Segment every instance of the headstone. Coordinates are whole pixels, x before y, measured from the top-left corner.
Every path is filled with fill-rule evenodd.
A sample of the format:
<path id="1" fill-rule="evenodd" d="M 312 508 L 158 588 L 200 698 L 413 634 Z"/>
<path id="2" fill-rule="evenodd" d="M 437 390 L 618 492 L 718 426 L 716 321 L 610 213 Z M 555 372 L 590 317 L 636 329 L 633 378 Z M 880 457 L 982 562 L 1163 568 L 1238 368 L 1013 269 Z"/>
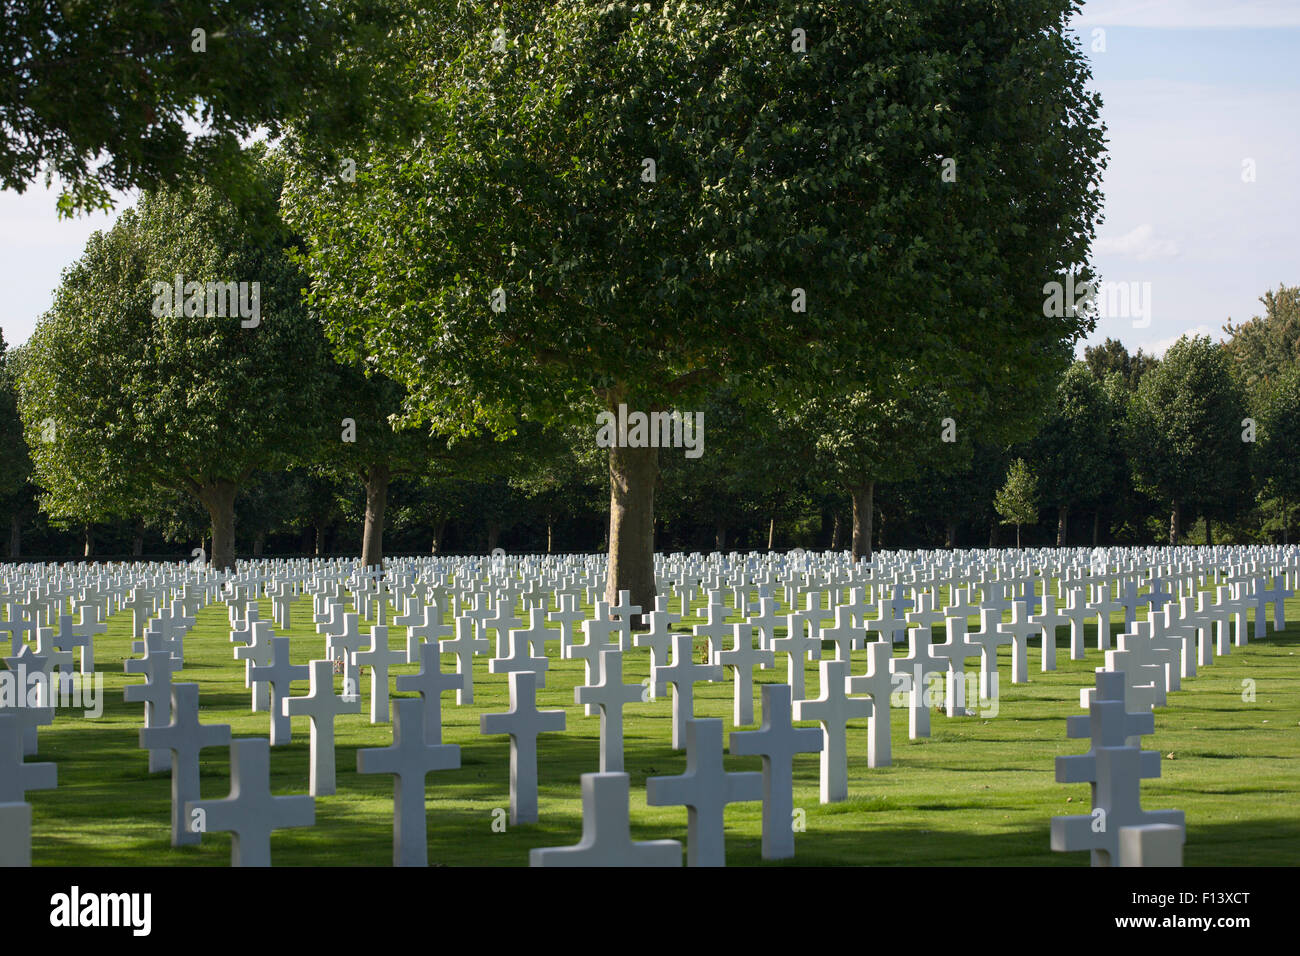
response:
<path id="1" fill-rule="evenodd" d="M 334 693 L 333 661 L 327 660 L 314 660 L 309 663 L 309 691 L 306 696 L 286 698 L 283 702 L 283 712 L 286 717 L 307 716 L 310 722 L 309 768 L 309 793 L 312 797 L 331 795 L 336 792 L 336 762 L 334 720 L 339 715 L 360 713 L 360 695 L 343 696 Z"/>
<path id="2" fill-rule="evenodd" d="M 510 709 L 506 713 L 484 714 L 480 716 L 480 731 L 484 734 L 508 734 L 510 738 L 510 819 L 512 824 L 538 822 L 538 808 L 537 736 L 544 732 L 565 731 L 566 717 L 564 710 L 539 711 L 536 706 L 536 676 L 529 672 L 516 672 L 509 675 Z"/>
<path id="3" fill-rule="evenodd" d="M 530 867 L 680 867 L 682 863 L 682 846 L 677 840 L 662 840 L 638 842 L 631 841 L 629 813 L 629 775 L 625 773 L 588 773 L 580 776 L 583 808 L 583 838 L 578 844 L 568 847 L 537 848 L 530 850 Z"/>
<path id="4" fill-rule="evenodd" d="M 201 833 L 192 829 L 185 815 L 186 803 L 201 799 L 199 755 L 202 748 L 228 746 L 232 738 L 230 725 L 202 725 L 199 721 L 199 685 L 195 683 L 171 684 L 171 719 L 169 724 L 139 730 L 139 743 L 142 748 L 168 750 L 171 755 L 171 841 L 173 846 L 196 845 L 201 842 Z"/>

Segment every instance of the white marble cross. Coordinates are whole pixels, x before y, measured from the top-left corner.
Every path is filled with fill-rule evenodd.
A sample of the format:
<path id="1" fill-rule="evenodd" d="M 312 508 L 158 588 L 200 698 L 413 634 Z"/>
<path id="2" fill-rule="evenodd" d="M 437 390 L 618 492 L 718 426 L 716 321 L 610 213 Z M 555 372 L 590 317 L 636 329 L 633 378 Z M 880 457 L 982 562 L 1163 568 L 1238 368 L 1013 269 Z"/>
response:
<path id="1" fill-rule="evenodd" d="M 749 623 L 732 624 L 734 634 L 733 648 L 721 651 L 717 656 L 717 663 L 723 667 L 732 669 L 734 694 L 733 711 L 733 726 L 751 726 L 754 722 L 753 697 L 753 668 L 757 665 L 771 666 L 774 659 L 774 652 L 770 650 L 760 650 L 754 646 L 753 638 L 754 626 Z"/>
<path id="2" fill-rule="evenodd" d="M 181 662 L 172 657 L 163 645 L 163 638 L 157 634 L 144 638 L 145 650 L 143 658 L 124 660 L 124 672 L 145 675 L 146 683 L 129 685 L 124 690 L 124 700 L 129 703 L 145 703 L 144 726 L 148 728 L 166 726 L 170 719 L 170 710 L 172 675 L 181 668 Z M 170 756 L 164 748 L 148 750 L 149 772 L 160 772 L 170 768 Z"/>
<path id="3" fill-rule="evenodd" d="M 931 641 L 931 631 L 929 627 L 914 627 L 909 630 L 909 650 L 907 655 L 890 661 L 891 672 L 908 674 L 908 685 L 909 739 L 917 739 L 930 736 L 930 712 L 927 700 L 930 674 L 946 673 L 947 666 L 946 661 L 935 653 Z"/>
<path id="4" fill-rule="evenodd" d="M 531 629 L 515 629 L 508 632 L 507 640 L 511 654 L 499 656 L 489 661 L 489 672 L 493 674 L 529 672 L 536 674 L 539 686 L 545 687 L 545 675 L 549 665 L 549 661 L 544 652 L 544 635 L 538 635 Z M 543 655 L 538 657 L 532 656 L 535 641 L 543 641 Z M 538 616 L 546 614 L 542 609 L 532 609 L 533 621 L 535 625 L 540 624 Z M 545 631 L 544 623 L 541 629 Z"/>
<path id="5" fill-rule="evenodd" d="M 983 608 L 980 613 L 981 626 L 978 631 L 967 635 L 970 641 L 980 646 L 981 664 L 979 694 L 982 699 L 988 699 L 995 695 L 997 682 L 998 669 L 997 650 L 999 646 L 1010 645 L 1011 637 L 1002 630 L 1001 611 L 991 608 Z"/>
<path id="6" fill-rule="evenodd" d="M 799 721 L 812 720 L 822 725 L 823 743 L 820 759 L 820 801 L 824 803 L 841 802 L 847 798 L 848 788 L 847 759 L 847 723 L 850 719 L 871 717 L 874 709 L 872 699 L 846 696 L 846 684 L 849 662 L 836 660 L 821 660 L 820 665 L 820 694 L 818 698 L 794 702 L 794 720 Z"/>
<path id="7" fill-rule="evenodd" d="M 424 732 L 426 721 L 422 711 L 439 700 L 435 695 L 432 699 L 403 698 L 394 702 L 393 744 L 385 748 L 365 748 L 357 751 L 357 772 L 363 774 L 391 774 L 394 778 L 394 866 L 427 866 L 427 828 L 425 795 L 427 774 L 433 771 L 460 768 L 460 749 L 458 745 L 428 742 Z M 421 650 L 431 648 L 427 643 Z"/>
<path id="8" fill-rule="evenodd" d="M 794 857 L 793 800 L 793 759 L 797 754 L 821 752 L 823 745 L 822 734 L 815 728 L 794 728 L 792 722 L 791 688 L 787 685 L 769 685 L 762 686 L 762 724 L 757 731 L 735 731 L 730 734 L 729 749 L 733 755 L 757 755 L 762 756 L 763 798 L 762 851 L 763 859 L 785 859 Z"/>
<path id="9" fill-rule="evenodd" d="M 672 664 L 654 669 L 653 683 L 658 694 L 665 693 L 668 685 L 673 687 L 672 740 L 672 749 L 682 749 L 686 722 L 693 717 L 694 703 L 694 684 L 703 681 L 719 681 L 723 679 L 722 668 L 717 665 L 693 662 L 693 637 L 685 634 L 676 634 L 673 639 Z"/>
<path id="10" fill-rule="evenodd" d="M 621 772 L 624 764 L 623 705 L 638 702 L 643 698 L 641 684 L 623 684 L 623 653 L 617 649 L 603 651 L 600 656 L 600 682 L 574 688 L 575 704 L 593 706 L 600 710 L 600 773 Z"/>
<path id="11" fill-rule="evenodd" d="M 807 620 L 800 612 L 786 615 L 787 625 L 786 637 L 774 638 L 772 642 L 772 651 L 787 655 L 787 683 L 791 686 L 793 699 L 803 699 L 805 684 L 805 660 L 820 660 L 822 648 L 820 640 L 814 631 L 810 632 Z"/>
<path id="12" fill-rule="evenodd" d="M 265 738 L 237 738 L 230 743 L 231 781 L 230 797 L 218 800 L 190 801 L 185 804 L 185 815 L 191 826 L 205 832 L 231 832 L 232 867 L 267 867 L 271 865 L 270 837 L 273 830 L 313 826 L 315 822 L 315 800 L 310 796 L 272 796 L 270 788 L 269 743 Z"/>
<path id="13" fill-rule="evenodd" d="M 249 644 L 234 648 L 233 654 L 235 659 L 245 660 L 245 686 L 251 688 L 251 709 L 255 712 L 268 710 L 270 705 L 270 685 L 254 683 L 250 674 L 255 666 L 266 666 L 270 663 L 272 651 L 271 640 L 273 636 L 272 625 L 268 622 L 250 621 L 250 630 Z"/>
<path id="14" fill-rule="evenodd" d="M 1013 603 L 1013 614 L 1012 621 L 1001 625 L 1002 632 L 1011 638 L 1012 657 L 1011 680 L 1013 684 L 1027 683 L 1028 656 L 1028 646 L 1029 638 L 1042 632 L 1042 626 L 1030 620 L 1027 601 L 1018 600 Z"/>
<path id="15" fill-rule="evenodd" d="M 568 847 L 537 848 L 530 850 L 529 860 L 532 867 L 680 867 L 682 863 L 682 847 L 678 840 L 662 840 L 638 842 L 631 841 L 629 803 L 630 777 L 625 773 L 588 773 L 580 776 L 583 808 L 583 836 L 578 844 Z"/>
<path id="16" fill-rule="evenodd" d="M 202 749 L 230 745 L 231 729 L 229 725 L 202 725 L 199 720 L 199 685 L 195 683 L 177 683 L 171 685 L 171 723 L 139 730 L 139 743 L 142 748 L 171 751 L 171 842 L 173 846 L 196 845 L 201 841 L 201 833 L 191 829 L 185 816 L 186 803 L 200 799 L 200 775 L 199 754 Z"/>
<path id="17" fill-rule="evenodd" d="M 509 675 L 510 709 L 506 713 L 484 714 L 480 716 L 480 731 L 484 734 L 508 734 L 510 738 L 510 819 L 512 824 L 535 823 L 538 818 L 538 789 L 537 738 L 540 733 L 565 731 L 566 717 L 564 710 L 539 711 L 536 706 L 536 675 L 530 672 L 514 672 Z"/>
<path id="18" fill-rule="evenodd" d="M 24 761 L 24 747 L 23 742 L 24 728 L 12 711 L 0 711 L 0 804 L 24 802 L 26 791 L 54 789 L 57 784 L 57 765 L 51 762 L 29 763 Z"/>
<path id="19" fill-rule="evenodd" d="M 890 665 L 893 658 L 893 643 L 886 640 L 868 642 L 866 647 L 868 668 L 865 674 L 846 676 L 846 693 L 869 698 L 873 704 L 868 722 L 868 768 L 890 766 L 892 762 L 890 728 L 892 678 Z"/>
<path id="20" fill-rule="evenodd" d="M 652 675 L 657 668 L 664 666 L 668 663 L 673 635 L 671 625 L 681 620 L 682 615 L 668 612 L 669 597 L 661 595 L 656 598 L 656 609 L 644 616 L 649 630 L 634 636 L 634 644 L 638 647 L 648 647 L 650 651 L 650 670 Z M 650 686 L 652 700 L 656 695 L 653 681 Z"/>
<path id="21" fill-rule="evenodd" d="M 407 624 L 406 663 L 416 663 L 419 658 L 418 646 L 424 642 L 437 643 L 454 635 L 453 626 L 442 623 L 443 614 L 440 606 L 423 606 L 420 622 Z M 408 614 L 405 618 L 395 619 L 395 623 L 407 620 L 412 616 Z M 484 641 L 484 645 L 488 647 L 488 642 Z"/>
<path id="22" fill-rule="evenodd" d="M 420 668 L 415 675 L 398 675 L 395 680 L 396 691 L 403 693 L 418 692 L 424 701 L 424 740 L 431 744 L 440 743 L 442 734 L 441 695 L 451 690 L 462 690 L 467 679 L 466 675 L 461 673 L 446 674 L 441 671 L 441 659 L 437 645 L 426 643 L 419 646 Z"/>
<path id="23" fill-rule="evenodd" d="M 354 668 L 359 674 L 362 668 L 370 668 L 370 723 L 387 723 L 389 719 L 389 667 L 407 662 L 406 651 L 391 649 L 387 625 L 376 624 L 371 627 L 371 643 L 368 649 L 351 653 Z"/>
<path id="24" fill-rule="evenodd" d="M 566 660 L 569 656 L 567 652 L 568 648 L 574 645 L 575 637 L 575 625 L 579 624 L 586 619 L 585 613 L 576 606 L 576 596 L 572 594 L 559 594 L 559 610 L 550 612 L 548 620 L 553 623 L 560 623 L 561 658 Z"/>
<path id="25" fill-rule="evenodd" d="M 651 777 L 646 780 L 646 801 L 649 806 L 685 805 L 688 809 L 687 866 L 725 866 L 725 841 L 724 812 L 727 804 L 763 800 L 763 775 L 757 772 L 726 772 L 723 765 L 722 719 L 690 719 L 686 728 L 687 770 L 682 775 Z"/>
<path id="26" fill-rule="evenodd" d="M 637 605 L 632 605 L 630 599 L 630 591 L 620 590 L 618 594 L 618 603 L 609 609 L 612 616 L 618 623 L 619 637 L 619 649 L 623 651 L 630 651 L 633 646 L 632 630 L 642 613 L 642 608 Z"/>
<path id="27" fill-rule="evenodd" d="M 1127 738 L 1153 733 L 1155 720 L 1151 712 L 1128 713 L 1124 704 L 1124 674 L 1096 670 L 1096 691 L 1092 698 L 1088 714 L 1067 717 L 1067 736 L 1073 739 L 1091 737 L 1092 745 L 1087 754 L 1056 757 L 1056 779 L 1058 783 L 1091 783 L 1093 813 L 1051 818 L 1051 849 L 1055 851 L 1091 850 L 1092 866 L 1125 865 L 1122 850 L 1123 832 L 1129 828 L 1159 824 L 1186 828 L 1182 811 L 1142 811 L 1140 803 L 1140 780 L 1160 777 L 1160 753 L 1127 745 Z"/>
<path id="28" fill-rule="evenodd" d="M 305 716 L 309 718 L 310 748 L 309 793 L 313 796 L 333 795 L 336 791 L 336 769 L 334 719 L 339 715 L 360 713 L 360 700 L 358 695 L 345 696 L 334 693 L 333 660 L 315 660 L 310 662 L 309 692 L 306 696 L 286 698 L 283 702 L 283 711 L 286 717 Z"/>
<path id="29" fill-rule="evenodd" d="M 598 601 L 596 618 L 584 621 L 582 626 L 585 643 L 571 645 L 567 650 L 567 658 L 572 659 L 582 659 L 584 663 L 584 684 L 593 686 L 599 678 L 600 656 L 604 651 L 620 649 L 620 644 L 610 639 L 618 627 L 618 623 L 610 620 L 604 609 L 608 606 Z M 589 716 L 594 716 L 597 712 L 595 705 L 588 705 L 584 712 Z"/>
<path id="30" fill-rule="evenodd" d="M 293 665 L 290 660 L 290 638 L 286 636 L 272 637 L 270 660 L 266 665 L 253 667 L 249 674 L 254 684 L 263 683 L 269 686 L 268 705 L 271 719 L 270 730 L 270 746 L 286 745 L 291 742 L 291 721 L 283 712 L 282 701 L 291 696 L 291 683 L 296 680 L 307 680 L 311 674 L 307 665 Z"/>
<path id="31" fill-rule="evenodd" d="M 475 655 L 489 653 L 492 644 L 486 637 L 475 637 L 476 630 L 474 620 L 468 616 L 457 618 L 455 624 L 457 638 L 453 640 L 444 640 L 440 642 L 440 653 L 453 653 L 456 658 L 456 674 L 461 676 L 462 680 L 456 691 L 456 704 L 461 705 L 473 703 L 474 678 L 473 673 L 473 659 Z"/>

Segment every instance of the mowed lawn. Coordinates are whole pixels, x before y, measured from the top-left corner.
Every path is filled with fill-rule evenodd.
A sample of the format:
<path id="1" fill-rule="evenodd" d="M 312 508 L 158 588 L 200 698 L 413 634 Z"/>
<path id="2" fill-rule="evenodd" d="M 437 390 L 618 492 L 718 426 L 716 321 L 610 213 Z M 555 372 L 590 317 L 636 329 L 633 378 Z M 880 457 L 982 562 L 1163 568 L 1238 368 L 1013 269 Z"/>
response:
<path id="1" fill-rule="evenodd" d="M 1001 648 L 999 715 L 949 719 L 934 711 L 930 739 L 908 741 L 906 709 L 892 709 L 893 767 L 868 769 L 866 719 L 850 723 L 849 801 L 820 805 L 817 755 L 796 758 L 794 806 L 805 810 L 806 830 L 798 835 L 796 859 L 773 865 L 1088 865 L 1088 853 L 1053 853 L 1048 846 L 1051 816 L 1089 812 L 1089 786 L 1055 783 L 1054 757 L 1087 751 L 1088 741 L 1067 739 L 1065 716 L 1080 712 L 1079 693 L 1104 661 L 1090 629 L 1086 661 L 1068 660 L 1068 627 L 1059 629 L 1056 672 L 1040 673 L 1038 647 L 1030 645 L 1030 682 L 1011 685 L 1009 648 Z M 1300 626 L 1292 625 L 1200 669 L 1156 714 L 1156 732 L 1142 743 L 1162 754 L 1162 776 L 1141 786 L 1144 809 L 1181 808 L 1187 819 L 1186 865 L 1286 865 L 1300 862 Z M 34 807 L 33 861 L 37 866 L 228 865 L 231 839 L 224 833 L 205 834 L 201 847 L 171 848 L 169 837 L 170 775 L 147 773 L 147 754 L 137 746 L 144 705 L 123 703 L 123 687 L 143 678 L 122 673 L 131 642 L 129 612 L 115 614 L 96 643 L 96 663 L 106 678 L 103 716 L 86 720 L 79 709 L 59 710 L 53 726 L 41 728 L 39 760 L 58 763 L 58 789 L 27 793 Z M 433 865 L 527 865 L 530 848 L 574 844 L 581 838 L 580 774 L 598 770 L 599 720 L 573 704 L 573 687 L 583 682 L 583 662 L 556 660 L 557 642 L 538 705 L 566 710 L 568 731 L 539 738 L 540 824 L 500 827 L 509 787 L 509 738 L 480 735 L 479 716 L 508 709 L 508 678 L 488 673 L 486 656 L 475 660 L 475 704 L 457 707 L 453 693 L 443 697 L 444 741 L 461 747 L 461 769 L 430 774 L 427 783 L 429 858 Z M 356 750 L 390 745 L 392 725 L 368 723 L 369 672 L 362 677 L 363 713 L 336 720 L 338 793 L 317 799 L 315 827 L 277 832 L 271 840 L 276 865 L 391 865 L 392 859 L 393 778 L 356 773 Z M 233 660 L 225 604 L 204 608 L 185 641 L 186 665 L 175 680 L 199 683 L 202 721 L 230 724 L 236 737 L 269 735 L 269 714 L 251 712 L 243 662 Z M 685 754 L 670 747 L 671 702 L 668 696 L 625 708 L 626 769 L 630 774 L 633 839 L 686 839 L 687 810 L 645 806 L 645 778 L 684 772 Z M 306 794 L 308 782 L 308 720 L 295 717 L 293 743 L 271 749 L 272 789 L 275 794 Z M 732 865 L 760 865 L 761 805 L 735 804 L 727 810 L 727 860 Z M 310 622 L 310 601 L 303 597 L 292 607 L 293 663 L 324 657 L 324 642 Z M 725 683 L 696 685 L 696 716 L 721 718 L 731 732 L 732 682 Z M 202 753 L 202 789 L 205 800 L 229 794 L 228 750 L 219 747 Z M 648 650 L 626 654 L 625 681 L 648 677 Z M 728 770 L 760 770 L 761 758 L 726 756 Z M 756 682 L 780 682 L 785 674 L 783 656 L 776 669 L 755 671 Z M 817 663 L 809 662 L 806 675 L 809 694 L 818 692 Z M 391 645 L 404 647 L 405 628 L 392 627 Z M 1287 617 L 1300 621 L 1300 601 L 1291 601 Z M 1255 700 L 1242 699 L 1246 680 L 1254 681 Z M 855 671 L 864 671 L 863 653 L 855 652 Z M 270 620 L 270 601 L 262 601 L 261 617 Z M 454 670 L 454 658 L 446 654 L 442 669 Z"/>

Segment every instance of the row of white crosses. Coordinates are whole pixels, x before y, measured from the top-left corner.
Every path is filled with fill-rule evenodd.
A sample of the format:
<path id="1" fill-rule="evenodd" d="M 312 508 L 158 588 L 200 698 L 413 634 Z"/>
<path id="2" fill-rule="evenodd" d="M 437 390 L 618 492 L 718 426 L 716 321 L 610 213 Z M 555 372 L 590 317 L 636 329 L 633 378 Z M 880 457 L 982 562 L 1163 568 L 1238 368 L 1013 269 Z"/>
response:
<path id="1" fill-rule="evenodd" d="M 693 663 L 689 636 L 672 633 L 666 597 L 647 616 L 649 632 L 633 635 L 627 622 L 639 612 L 623 595 L 614 609 L 598 604 L 596 620 L 586 620 L 575 604 L 583 592 L 592 597 L 595 573 L 590 567 L 565 579 L 553 576 L 557 609 L 548 615 L 560 632 L 546 628 L 548 596 L 537 589 L 513 588 L 510 575 L 494 565 L 485 571 L 482 563 L 461 562 L 454 572 L 393 568 L 391 588 L 377 575 L 358 576 L 346 563 L 336 563 L 314 578 L 310 569 L 290 565 L 283 580 L 252 567 L 190 595 L 196 606 L 221 591 L 230 602 L 237 659 L 246 659 L 254 707 L 271 711 L 271 745 L 287 741 L 289 717 L 302 714 L 312 720 L 312 796 L 333 792 L 333 716 L 359 706 L 356 687 L 360 667 L 372 671 L 371 720 L 387 720 L 388 665 L 421 657 L 421 674 L 398 679 L 397 690 L 421 692 L 425 746 L 440 746 L 440 695 L 454 688 L 460 704 L 472 701 L 472 657 L 489 649 L 485 631 L 497 632 L 497 653 L 488 670 L 510 675 L 512 714 L 519 712 L 521 736 L 485 720 L 483 731 L 512 733 L 512 817 L 525 822 L 536 811 L 536 733 L 557 728 L 528 729 L 536 714 L 534 691 L 545 679 L 548 641 L 559 640 L 561 655 L 585 660 L 587 683 L 575 689 L 575 702 L 601 715 L 600 773 L 618 774 L 622 767 L 622 706 L 643 698 L 640 686 L 622 681 L 622 653 L 634 644 L 651 648 L 651 694 L 674 690 L 673 745 L 692 756 L 694 682 L 719 679 L 730 668 L 735 691 L 734 724 L 752 724 L 752 669 L 772 667 L 777 653 L 787 654 L 792 718 L 821 723 L 821 797 L 825 803 L 847 796 L 846 729 L 848 719 L 869 719 L 871 767 L 889 763 L 888 700 L 891 674 L 913 674 L 908 726 L 912 737 L 928 734 L 929 713 L 919 696 L 929 674 L 946 671 L 948 714 L 957 717 L 965 661 L 980 657 L 982 694 L 996 677 L 996 647 L 1011 643 L 1013 682 L 1027 680 L 1027 639 L 1050 629 L 1053 639 L 1042 639 L 1042 669 L 1053 669 L 1055 628 L 1068 622 L 1081 657 L 1082 618 L 1099 617 L 1098 645 L 1107 648 L 1109 612 L 1148 602 L 1154 613 L 1142 624 L 1159 631 L 1161 618 L 1198 635 L 1191 644 L 1184 633 L 1179 673 L 1205 662 L 1214 607 L 1235 619 L 1237 643 L 1244 643 L 1245 614 L 1255 609 L 1257 634 L 1268 602 L 1281 625 L 1286 576 L 1298 573 L 1289 554 L 1271 590 L 1263 586 L 1280 555 L 1234 556 L 1230 551 L 1222 562 L 1168 561 L 1162 568 L 1132 560 L 1109 576 L 1111 562 L 1063 561 L 1057 552 L 1043 568 L 1043 612 L 1033 615 L 1035 576 L 1021 554 L 1010 565 L 988 554 L 965 565 L 946 556 L 920 572 L 911 556 L 881 556 L 869 567 L 834 568 L 819 575 L 801 570 L 781 589 L 794 610 L 785 617 L 787 637 L 776 638 L 775 573 L 743 568 L 732 598 L 746 621 L 733 625 L 719 589 L 706 593 L 705 622 L 695 630 L 709 645 L 708 664 Z M 260 594 L 314 593 L 319 626 L 345 654 L 345 696 L 334 695 L 328 660 L 297 668 L 288 661 L 288 638 L 274 638 L 250 602 Z M 146 704 L 146 732 L 174 722 L 171 677 L 184 650 L 179 640 L 193 619 L 174 604 L 152 623 L 138 649 L 144 657 L 127 665 L 148 678 L 127 695 Z M 372 626 L 369 649 L 362 649 L 355 613 L 343 612 L 342 592 L 355 587 L 374 591 L 376 619 L 390 596 L 406 606 L 393 623 L 408 627 L 406 654 L 388 649 L 387 625 Z M 688 603 L 706 583 L 723 583 L 727 575 L 695 569 L 660 585 L 675 588 Z M 1108 664 L 1130 671 L 1157 668 L 1125 633 Z M 819 659 L 823 640 L 833 643 L 835 659 L 819 661 L 820 695 L 809 700 L 802 689 L 803 659 Z M 1189 605 L 1206 576 L 1223 576 L 1217 605 Z M 717 859 L 721 833 L 704 828 L 693 859 Z M 1049 568 L 1070 599 L 1063 615 L 1047 597 Z M 442 676 L 433 647 L 457 654 L 457 674 Z M 769 806 L 781 805 L 781 794 L 764 795 L 765 849 L 781 842 L 768 834 Z M 869 656 L 866 674 L 850 674 L 850 654 L 864 646 Z M 313 687 L 306 698 L 290 698 L 289 683 L 310 677 Z M 948 642 L 932 645 L 929 627 L 942 621 L 947 625 Z M 938 612 L 933 601 L 944 584 L 952 588 L 950 607 Z M 968 635 L 965 620 L 974 609 L 981 613 L 981 631 Z M 971 606 L 958 582 L 978 588 L 984 601 Z M 1164 579 L 1174 580 L 1182 599 L 1175 614 Z M 154 770 L 165 745 L 143 742 Z M 907 635 L 908 656 L 892 658 L 892 643 Z M 528 629 L 514 615 L 517 598 L 530 614 Z M 184 799 L 173 804 L 174 838 L 178 832 Z M 869 619 L 869 590 L 877 595 L 877 616 Z M 448 586 L 463 571 L 469 588 Z M 445 606 L 461 612 L 443 625 Z M 999 620 L 1007 605 L 1013 610 L 1010 625 Z M 287 607 L 274 609 L 272 617 L 287 620 Z M 867 630 L 879 631 L 881 641 L 867 642 Z M 576 626 L 581 620 L 584 643 L 576 642 Z M 1139 578 L 1151 593 L 1139 597 Z M 1217 634 L 1224 654 L 1225 626 Z"/>

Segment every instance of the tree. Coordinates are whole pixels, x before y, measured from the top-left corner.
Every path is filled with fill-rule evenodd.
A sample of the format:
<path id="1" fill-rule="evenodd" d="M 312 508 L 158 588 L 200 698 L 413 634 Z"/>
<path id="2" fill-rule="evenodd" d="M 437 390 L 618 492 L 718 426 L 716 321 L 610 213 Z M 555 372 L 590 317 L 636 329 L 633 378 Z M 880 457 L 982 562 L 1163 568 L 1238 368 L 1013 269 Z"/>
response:
<path id="1" fill-rule="evenodd" d="M 1023 459 L 1018 458 L 1011 464 L 1005 483 L 995 496 L 995 508 L 1006 524 L 1014 524 L 1016 528 L 1016 547 L 1021 548 L 1020 533 L 1020 525 L 1036 523 L 1038 517 L 1037 480 L 1030 468 Z"/>
<path id="2" fill-rule="evenodd" d="M 107 233 L 94 233 L 82 257 L 67 270 L 50 312 L 43 317 L 25 350 L 19 402 L 47 512 L 97 520 L 147 513 L 140 505 L 159 489 L 188 493 L 204 504 L 212 524 L 212 563 L 220 569 L 234 565 L 234 497 L 255 470 L 280 468 L 308 452 L 321 433 L 320 410 L 330 374 L 320 329 L 302 304 L 300 291 L 306 282 L 285 253 L 292 238 L 276 218 L 280 179 L 270 162 L 263 163 L 259 202 L 238 207 L 205 186 L 191 193 L 169 190 L 148 194 Z M 183 308 L 168 309 L 166 300 L 178 275 L 183 282 Z M 38 441 L 46 429 L 55 440 Z"/>
<path id="3" fill-rule="evenodd" d="M 1154 356 L 1144 353 L 1140 347 L 1136 353 L 1131 355 L 1120 341 L 1108 337 L 1102 345 L 1085 347 L 1085 361 L 1089 369 L 1098 381 L 1103 381 L 1111 372 L 1118 372 L 1127 388 L 1131 391 L 1137 388 L 1143 375 L 1158 365 L 1158 359 Z"/>
<path id="4" fill-rule="evenodd" d="M 204 179 L 231 194 L 253 184 L 239 144 L 262 128 L 275 136 L 287 120 L 301 115 L 324 135 L 355 129 L 358 119 L 383 115 L 368 107 L 370 88 L 384 73 L 365 74 L 344 68 L 348 62 L 385 59 L 389 21 L 383 3 L 364 0 L 341 4 L 317 0 L 283 3 L 266 0 L 231 0 L 218 4 L 197 0 L 118 0 L 112 4 L 54 0 L 2 0 L 0 47 L 7 78 L 0 92 L 0 188 L 21 192 L 40 175 L 57 176 L 66 186 L 58 204 L 62 213 L 109 207 L 112 190 L 150 189 Z M 341 45 L 353 51 L 347 62 L 336 54 Z"/>
<path id="5" fill-rule="evenodd" d="M 1102 387 L 1084 363 L 1076 363 L 1065 371 L 1056 389 L 1050 415 L 1030 448 L 1043 494 L 1043 503 L 1058 510 L 1056 546 L 1065 547 L 1069 512 L 1073 505 L 1095 503 L 1100 500 L 1112 452 L 1108 440 L 1110 405 Z"/>
<path id="6" fill-rule="evenodd" d="M 1223 347 L 1244 384 L 1250 386 L 1273 378 L 1300 362 L 1300 286 L 1279 285 L 1277 292 L 1269 291 L 1259 300 L 1265 307 L 1265 313 L 1235 326 L 1230 321 L 1222 328 L 1230 336 Z"/>
<path id="7" fill-rule="evenodd" d="M 1207 337 L 1183 337 L 1169 348 L 1159 366 L 1143 378 L 1131 405 L 1128 433 L 1129 454 L 1138 488 L 1168 504 L 1170 512 L 1169 544 L 1176 544 L 1181 530 L 1182 510 L 1190 507 L 1213 513 L 1223 501 L 1235 501 L 1249 484 L 1247 443 L 1243 442 L 1244 397 L 1230 370 L 1228 356 Z M 1211 533 L 1211 523 L 1207 520 L 1207 539 Z"/>
<path id="8" fill-rule="evenodd" d="M 1283 371 L 1266 384 L 1261 385 L 1254 396 L 1253 407 L 1256 423 L 1256 444 L 1253 457 L 1262 496 L 1276 500 L 1282 527 L 1282 542 L 1288 544 L 1290 511 L 1300 502 L 1300 456 L 1296 453 L 1300 445 L 1300 367 L 1294 366 Z"/>
<path id="9" fill-rule="evenodd" d="M 518 4 L 489 15 L 457 4 L 434 43 L 410 49 L 410 97 L 430 104 L 422 142 L 376 143 L 359 161 L 356 183 L 323 182 L 310 140 L 303 138 L 290 213 L 309 238 L 314 303 L 334 339 L 378 359 L 409 387 L 413 411 L 439 425 L 512 430 L 517 416 L 591 421 L 593 410 L 694 411 L 717 384 L 759 394 L 784 381 L 807 384 L 851 373 L 866 382 L 921 350 L 942 351 L 952 373 L 982 380 L 1014 377 L 1061 330 L 1042 316 L 1041 283 L 1084 261 L 1099 206 L 1102 141 L 1097 98 L 1086 91 L 1087 64 L 1064 27 L 1072 2 L 1016 8 L 1016 16 L 978 18 L 961 2 L 814 6 L 799 18 L 809 45 L 789 36 L 787 4 L 722 2 L 657 5 Z M 623 445 L 609 448 L 610 516 L 608 596 L 628 588 L 635 603 L 652 607 L 654 511 L 660 449 Z M 960 189 L 944 178 L 953 156 L 961 158 Z"/>

